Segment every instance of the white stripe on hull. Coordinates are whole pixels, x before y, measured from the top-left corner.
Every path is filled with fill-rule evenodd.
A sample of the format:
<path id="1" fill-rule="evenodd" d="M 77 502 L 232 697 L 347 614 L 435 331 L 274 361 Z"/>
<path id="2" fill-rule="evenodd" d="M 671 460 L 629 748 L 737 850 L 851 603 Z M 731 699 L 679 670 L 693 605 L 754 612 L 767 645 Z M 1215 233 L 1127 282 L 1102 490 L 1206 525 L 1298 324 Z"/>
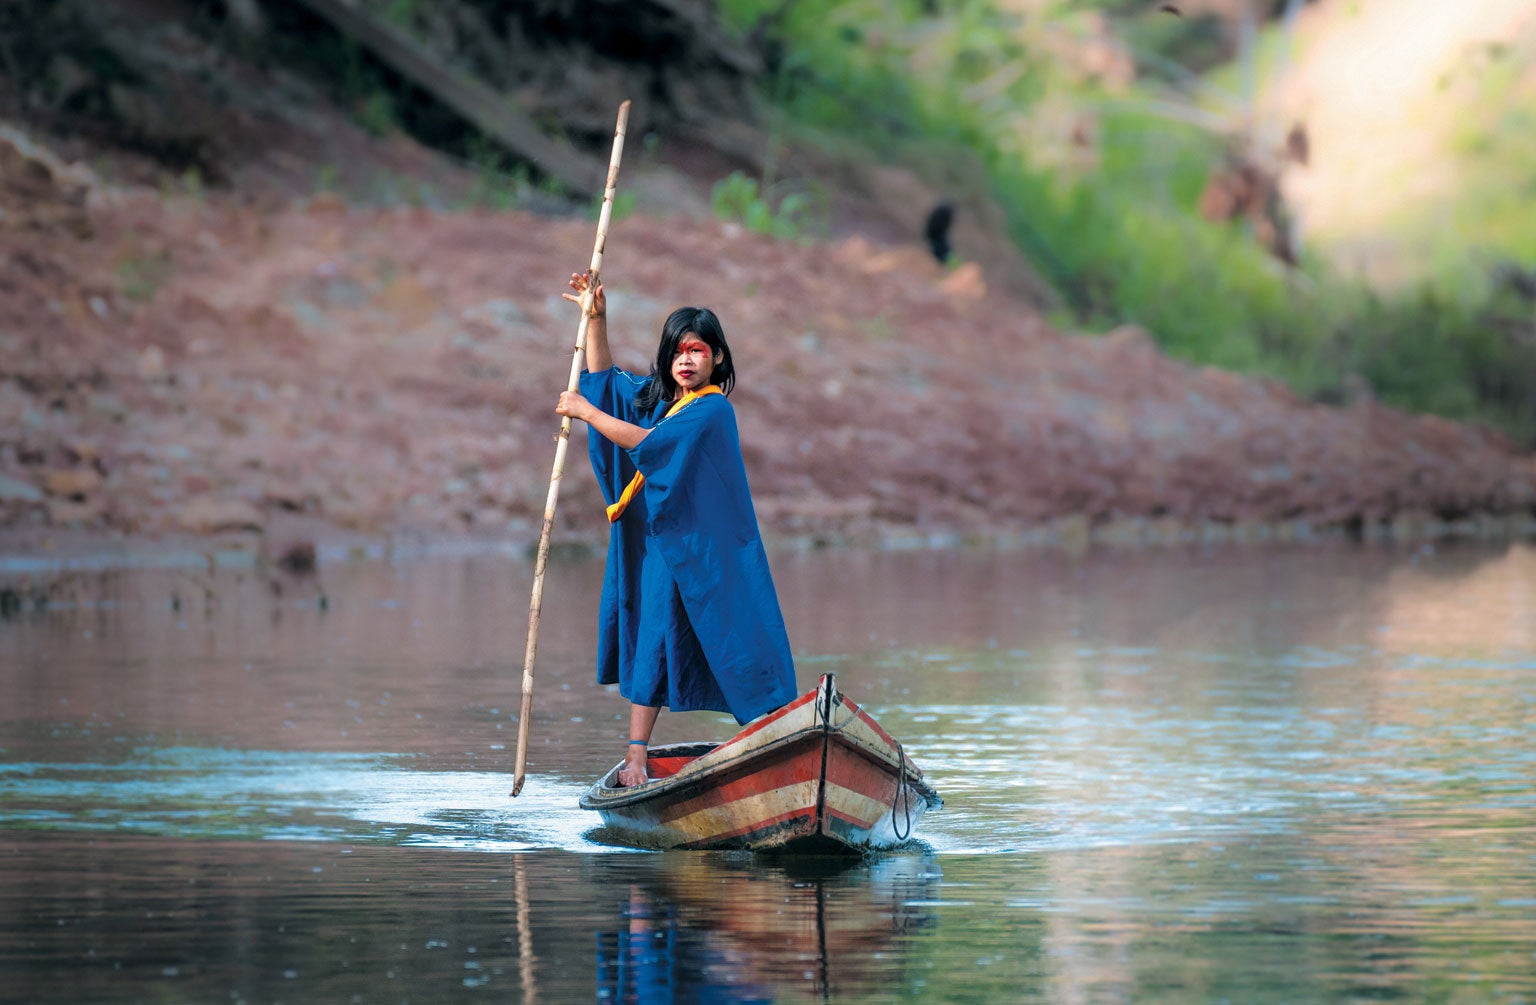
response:
<path id="1" fill-rule="evenodd" d="M 829 782 L 827 786 L 825 801 L 826 808 L 865 826 L 871 826 L 890 811 L 889 806 L 860 792 Z"/>
<path id="2" fill-rule="evenodd" d="M 796 812 L 815 811 L 817 783 L 813 780 L 795 783 L 720 805 L 701 809 L 666 822 L 662 826 L 674 830 L 692 840 L 739 830 L 759 822 L 778 818 Z"/>

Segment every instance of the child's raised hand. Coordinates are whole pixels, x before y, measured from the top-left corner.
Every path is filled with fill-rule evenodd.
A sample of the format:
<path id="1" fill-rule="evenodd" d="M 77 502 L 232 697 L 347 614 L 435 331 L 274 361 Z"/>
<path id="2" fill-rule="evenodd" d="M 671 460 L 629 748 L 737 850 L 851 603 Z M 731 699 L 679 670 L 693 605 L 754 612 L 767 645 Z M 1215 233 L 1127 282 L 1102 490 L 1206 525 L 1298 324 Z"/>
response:
<path id="1" fill-rule="evenodd" d="M 605 318 L 606 310 L 606 300 L 603 287 L 600 283 L 593 287 L 591 269 L 581 273 L 573 273 L 569 284 L 577 294 L 564 293 L 562 297 L 582 306 L 591 318 Z"/>

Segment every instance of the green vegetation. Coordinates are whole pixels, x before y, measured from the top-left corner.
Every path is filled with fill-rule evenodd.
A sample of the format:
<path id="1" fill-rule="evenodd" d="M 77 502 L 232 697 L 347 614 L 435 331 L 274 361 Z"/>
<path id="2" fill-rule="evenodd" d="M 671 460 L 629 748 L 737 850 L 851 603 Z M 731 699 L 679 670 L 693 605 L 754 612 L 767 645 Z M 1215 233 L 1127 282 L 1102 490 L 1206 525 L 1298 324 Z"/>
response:
<path id="1" fill-rule="evenodd" d="M 739 222 L 752 231 L 780 238 L 804 241 L 825 231 L 824 219 L 818 216 L 811 198 L 804 192 L 792 192 L 778 197 L 776 203 L 770 194 L 761 191 L 757 180 L 737 171 L 714 185 L 711 195 L 712 210 L 718 218 Z"/>
<path id="2" fill-rule="evenodd" d="M 610 222 L 616 222 L 633 213 L 638 203 L 638 196 L 632 191 L 625 190 L 616 192 L 610 214 Z M 595 221 L 601 216 L 602 198 L 598 197 L 593 200 L 590 212 L 591 219 Z"/>
<path id="3" fill-rule="evenodd" d="M 350 109 L 357 123 L 374 136 L 386 136 L 399 130 L 399 117 L 389 83 L 383 71 L 368 59 L 363 50 L 348 38 L 337 41 L 327 40 L 317 48 L 328 52 L 339 71 L 337 75 L 341 99 Z"/>
<path id="4" fill-rule="evenodd" d="M 469 159 L 475 170 L 475 179 L 468 197 L 470 205 L 495 210 L 508 210 L 516 208 L 532 184 L 526 167 L 519 164 L 509 164 L 505 154 L 488 141 L 477 138 L 470 143 Z"/>
<path id="5" fill-rule="evenodd" d="M 354 116 L 359 124 L 371 134 L 375 136 L 386 136 L 398 129 L 393 100 L 388 92 L 382 89 L 375 89 L 359 97 L 354 108 Z"/>
<path id="6" fill-rule="evenodd" d="M 152 300 L 156 294 L 175 274 L 175 263 L 169 251 L 161 250 L 152 252 L 134 253 L 118 261 L 115 268 L 119 288 L 124 296 L 133 301 L 142 303 Z"/>
<path id="7" fill-rule="evenodd" d="M 1478 78 L 1477 113 L 1464 124 L 1467 192 L 1455 222 L 1456 251 L 1440 255 L 1417 285 L 1385 294 L 1306 255 L 1291 268 L 1263 249 L 1243 222 L 1216 224 L 1199 216 L 1197 201 L 1211 169 L 1244 138 L 1220 124 L 1238 120 L 1199 71 L 1227 81 L 1242 73 L 1215 64 L 1211 24 L 1198 18 L 1133 21 L 1121 37 L 1135 47 L 1136 81 L 1112 86 L 1073 57 L 1102 35 L 1103 16 L 1128 3 L 1037 3 L 1030 15 L 1008 11 L 1001 2 L 855 0 L 830 6 L 797 0 L 721 0 L 726 17 L 741 30 L 763 27 L 784 46 L 769 95 L 789 131 L 913 166 L 943 187 L 981 186 L 1003 209 L 1016 242 L 1063 296 L 1077 325 L 1092 329 L 1131 321 L 1146 326 L 1169 353 L 1192 361 L 1277 377 L 1316 400 L 1343 401 L 1364 388 L 1391 405 L 1496 425 L 1527 443 L 1536 443 L 1536 304 L 1530 298 L 1536 260 L 1536 149 L 1530 109 L 1515 99 L 1522 59 L 1501 50 L 1487 57 L 1499 66 Z M 791 227 L 782 203 L 774 213 L 748 178 L 731 178 L 716 188 L 716 208 L 770 234 Z M 1425 233 L 1446 234 L 1445 220 L 1425 219 Z M 1278 46 L 1261 41 L 1260 71 Z M 1074 134 L 1091 123 L 1090 143 Z M 969 176 L 954 164 L 979 164 Z"/>
<path id="8" fill-rule="evenodd" d="M 526 206 L 532 198 L 540 195 L 554 197 L 560 193 L 559 182 L 547 177 L 535 179 L 526 164 L 516 160 L 494 143 L 480 136 L 471 136 L 467 144 L 467 159 L 474 172 L 474 180 L 465 198 L 466 205 L 494 211 L 506 211 Z M 618 218 L 631 207 L 622 197 L 616 200 L 614 219 Z M 598 211 L 594 208 L 593 219 Z"/>
<path id="9" fill-rule="evenodd" d="M 316 191 L 332 193 L 338 189 L 340 178 L 340 170 L 336 164 L 322 164 L 317 170 L 314 185 Z"/>

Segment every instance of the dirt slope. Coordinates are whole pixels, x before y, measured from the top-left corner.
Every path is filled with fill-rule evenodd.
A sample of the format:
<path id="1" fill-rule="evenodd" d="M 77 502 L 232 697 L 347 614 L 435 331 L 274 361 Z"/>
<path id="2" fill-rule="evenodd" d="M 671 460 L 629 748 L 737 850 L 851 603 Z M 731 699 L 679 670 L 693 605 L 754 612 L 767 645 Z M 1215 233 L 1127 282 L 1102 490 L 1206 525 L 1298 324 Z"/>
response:
<path id="1" fill-rule="evenodd" d="M 12 129 L 0 142 L 6 160 L 0 298 L 0 517 L 5 551 L 26 551 L 63 538 L 238 533 L 255 540 L 358 532 L 385 538 L 532 540 L 553 461 L 554 399 L 565 380 L 575 317 L 560 295 L 566 277 L 591 257 L 591 221 L 534 214 L 350 208 L 328 195 L 275 206 L 229 194 L 168 196 L 149 188 L 106 184 Z M 816 247 L 771 240 L 726 223 L 684 212 L 622 217 L 609 237 L 606 270 L 619 361 L 642 368 L 665 313 L 681 303 L 706 303 L 721 312 L 739 362 L 736 403 L 762 524 L 773 536 L 852 541 L 963 535 L 1054 538 L 1259 534 L 1259 526 L 1367 526 L 1481 518 L 1484 527 L 1529 520 L 1536 497 L 1534 460 L 1494 433 L 1360 403 L 1347 409 L 1306 404 L 1276 385 L 1170 362 L 1134 329 L 1091 340 L 1054 332 L 1030 304 L 973 265 L 947 272 L 914 243 L 851 237 Z M 560 534 L 569 540 L 601 540 L 600 499 L 578 449 L 561 499 Z M 629 176 L 634 185 L 685 182 L 653 165 Z"/>

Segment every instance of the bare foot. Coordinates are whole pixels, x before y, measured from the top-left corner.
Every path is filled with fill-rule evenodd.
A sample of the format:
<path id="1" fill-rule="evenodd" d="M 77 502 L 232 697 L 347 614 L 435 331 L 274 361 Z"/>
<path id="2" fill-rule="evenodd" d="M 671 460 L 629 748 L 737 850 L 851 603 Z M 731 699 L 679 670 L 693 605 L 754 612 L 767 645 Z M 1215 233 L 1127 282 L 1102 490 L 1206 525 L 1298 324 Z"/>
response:
<path id="1" fill-rule="evenodd" d="M 648 751 L 646 747 L 636 744 L 630 746 L 624 765 L 620 770 L 618 778 L 621 787 L 630 787 L 644 784 L 649 780 L 647 771 L 648 757 Z"/>

